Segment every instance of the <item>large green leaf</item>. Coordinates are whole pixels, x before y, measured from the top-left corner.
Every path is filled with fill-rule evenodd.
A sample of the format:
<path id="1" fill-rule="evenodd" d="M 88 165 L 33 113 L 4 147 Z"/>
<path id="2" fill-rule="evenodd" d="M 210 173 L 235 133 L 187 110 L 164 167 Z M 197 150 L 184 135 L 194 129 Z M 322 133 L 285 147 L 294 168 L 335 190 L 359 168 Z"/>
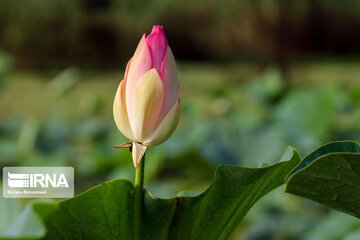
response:
<path id="1" fill-rule="evenodd" d="M 143 239 L 226 239 L 254 204 L 265 194 L 283 184 L 285 177 L 300 162 L 300 156 L 290 147 L 284 156 L 283 161 L 270 167 L 253 169 L 224 165 L 218 167 L 211 186 L 201 195 L 194 197 L 178 197 L 170 199 L 159 199 L 146 192 L 144 196 L 143 219 Z M 133 239 L 133 186 L 128 180 L 114 180 L 103 184 L 73 198 L 60 203 L 59 210 L 46 220 L 48 231 L 46 239 L 129 239 Z"/>
<path id="2" fill-rule="evenodd" d="M 286 182 L 286 192 L 305 197 L 322 204 L 360 218 L 360 147 L 359 143 L 352 141 L 341 141 L 329 143 L 319 148 L 307 156 L 289 175 Z"/>

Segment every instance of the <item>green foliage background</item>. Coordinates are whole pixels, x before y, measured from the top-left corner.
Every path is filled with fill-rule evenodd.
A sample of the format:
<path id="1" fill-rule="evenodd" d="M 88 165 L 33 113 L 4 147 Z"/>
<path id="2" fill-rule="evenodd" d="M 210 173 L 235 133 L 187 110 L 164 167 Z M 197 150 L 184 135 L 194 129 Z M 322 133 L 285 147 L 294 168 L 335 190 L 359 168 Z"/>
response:
<path id="1" fill-rule="evenodd" d="M 148 149 L 145 186 L 155 197 L 172 198 L 180 191 L 203 192 L 211 183 L 217 164 L 229 164 L 244 167 L 258 167 L 276 163 L 290 144 L 303 156 L 329 141 L 350 139 L 360 142 L 360 80 L 359 35 L 359 3 L 355 1 L 257 1 L 108 1 L 111 7 L 92 6 L 90 1 L 22 1 L 3 0 L 0 9 L 0 166 L 75 166 L 76 195 L 106 181 L 121 178 L 133 181 L 134 171 L 129 152 L 110 147 L 126 140 L 117 130 L 112 118 L 112 103 L 116 88 L 122 78 L 126 62 L 131 56 L 142 33 L 148 33 L 153 24 L 163 24 L 177 59 L 179 80 L 184 90 L 182 118 L 176 132 L 165 144 Z M 267 239 L 352 240 L 358 238 L 360 227 L 358 219 L 320 205 L 312 201 L 284 193 L 282 186 L 261 199 L 229 238 L 259 240 Z M 0 232 L 27 206 L 28 200 L 0 198 Z M 290 26 L 281 26 L 281 19 L 286 19 Z"/>
<path id="2" fill-rule="evenodd" d="M 330 81 L 326 85 L 308 79 L 309 86 L 299 81 L 284 92 L 285 85 L 278 71 L 274 68 L 240 83 L 234 76 L 249 76 L 252 65 L 229 65 L 222 67 L 179 63 L 179 75 L 185 92 L 183 115 L 178 129 L 167 143 L 149 149 L 146 173 L 146 187 L 157 197 L 174 197 L 178 191 L 193 191 L 200 192 L 206 189 L 212 179 L 217 164 L 224 163 L 240 166 L 253 167 L 276 163 L 289 144 L 297 148 L 303 156 L 319 145 L 333 139 L 350 139 L 359 140 L 359 102 L 357 80 Z M 117 130 L 113 122 L 111 113 L 112 95 L 108 93 L 115 89 L 122 74 L 117 72 L 97 73 L 69 69 L 51 78 L 52 73 L 40 74 L 17 72 L 7 75 L 5 87 L 2 92 L 0 105 L 3 112 L 1 124 L 1 161 L 3 165 L 49 166 L 66 165 L 74 166 L 76 170 L 76 193 L 80 193 L 107 180 L 122 178 L 133 180 L 134 173 L 130 153 L 125 150 L 114 149 L 110 147 L 125 140 Z M 304 199 L 283 193 L 283 188 L 279 188 L 257 203 L 233 235 L 233 239 L 267 236 L 271 238 L 290 239 L 341 239 L 357 230 L 360 226 L 357 219 L 329 209 Z M 1 199 L 1 207 L 4 212 L 1 225 L 3 230 L 27 202 L 14 199 Z M 339 61 L 337 65 L 355 72 Z M 322 73 L 336 78 L 336 69 L 332 73 Z M 315 74 L 308 71 L 310 78 L 316 78 Z M 14 96 L 22 96 L 14 102 Z M 31 101 L 38 97 L 37 103 Z"/>

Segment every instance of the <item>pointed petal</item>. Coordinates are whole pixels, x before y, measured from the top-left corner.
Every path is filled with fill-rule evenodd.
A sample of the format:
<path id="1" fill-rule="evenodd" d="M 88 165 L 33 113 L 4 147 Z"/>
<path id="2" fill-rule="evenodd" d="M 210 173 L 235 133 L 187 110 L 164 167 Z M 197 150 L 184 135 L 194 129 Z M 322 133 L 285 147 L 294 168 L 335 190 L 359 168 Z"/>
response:
<path id="1" fill-rule="evenodd" d="M 132 140 L 134 140 L 134 136 L 131 129 L 125 104 L 124 103 L 124 95 L 123 97 L 124 91 L 124 79 L 119 85 L 119 86 L 116 93 L 113 105 L 113 113 L 115 122 L 117 127 L 123 135 Z"/>
<path id="2" fill-rule="evenodd" d="M 136 84 L 145 73 L 149 71 L 152 67 L 152 59 L 149 47 L 145 41 L 145 34 L 142 39 L 141 39 L 137 48 L 134 55 L 129 63 L 128 68 L 126 72 L 126 100 L 128 115 L 132 115 L 134 111 L 134 92 Z"/>
<path id="3" fill-rule="evenodd" d="M 125 71 L 124 80 L 126 81 L 128 74 L 128 73 L 131 63 L 132 58 L 131 57 L 127 64 Z"/>
<path id="4" fill-rule="evenodd" d="M 178 101 L 168 114 L 162 121 L 158 126 L 151 136 L 142 144 L 147 145 L 156 145 L 160 144 L 168 139 L 174 131 L 175 130 L 181 115 L 181 107 L 180 98 Z"/>
<path id="5" fill-rule="evenodd" d="M 159 120 L 161 121 L 169 112 L 171 108 L 175 105 L 179 97 L 178 96 L 178 87 L 177 76 L 175 60 L 171 50 L 168 46 L 166 52 L 166 53 L 161 69 L 161 77 L 164 85 L 165 93 L 165 97 L 160 116 Z"/>
<path id="6" fill-rule="evenodd" d="M 132 141 L 127 141 L 127 142 L 116 145 L 114 145 L 111 147 L 118 148 L 128 148 L 132 147 Z"/>
<path id="7" fill-rule="evenodd" d="M 158 73 L 156 69 L 152 69 L 145 74 L 138 82 L 135 88 L 135 105 L 134 112 L 132 116 L 130 114 L 130 122 L 133 133 L 138 142 L 142 142 L 146 140 L 152 133 L 156 127 L 164 96 L 163 84 Z"/>
<path id="8" fill-rule="evenodd" d="M 162 62 L 163 62 L 168 44 L 166 38 L 163 27 L 159 26 L 154 26 L 152 31 L 150 35 L 146 38 L 146 42 L 148 45 L 151 51 L 153 66 L 153 68 L 155 68 L 159 71 L 161 71 Z"/>
<path id="9" fill-rule="evenodd" d="M 134 163 L 135 168 L 137 168 L 139 164 L 143 157 L 146 150 L 147 146 L 145 146 L 139 143 L 133 142 L 132 151 L 133 165 Z"/>

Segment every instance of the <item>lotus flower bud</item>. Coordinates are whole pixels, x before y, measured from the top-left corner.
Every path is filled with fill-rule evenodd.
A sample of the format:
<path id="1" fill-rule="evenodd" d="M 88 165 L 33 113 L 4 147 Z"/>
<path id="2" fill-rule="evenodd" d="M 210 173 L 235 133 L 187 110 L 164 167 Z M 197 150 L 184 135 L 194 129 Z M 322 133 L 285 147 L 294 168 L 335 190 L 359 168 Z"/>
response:
<path id="1" fill-rule="evenodd" d="M 181 111 L 181 104 L 182 92 L 177 80 L 176 67 L 174 58 L 165 36 L 163 26 L 154 26 L 150 35 L 147 36 L 144 34 L 138 45 L 134 55 L 129 61 L 127 65 L 124 78 L 120 83 L 116 93 L 113 108 L 114 119 L 117 126 L 121 133 L 132 141 L 132 154 L 134 165 L 136 168 L 141 160 L 146 150 L 147 146 L 160 144 L 169 138 L 174 131 L 178 123 Z"/>

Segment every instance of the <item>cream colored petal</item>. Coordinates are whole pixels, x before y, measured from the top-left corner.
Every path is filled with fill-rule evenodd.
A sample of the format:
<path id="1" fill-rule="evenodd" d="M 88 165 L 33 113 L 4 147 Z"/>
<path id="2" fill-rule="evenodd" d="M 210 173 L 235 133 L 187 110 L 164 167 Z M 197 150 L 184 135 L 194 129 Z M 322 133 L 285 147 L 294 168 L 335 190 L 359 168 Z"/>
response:
<path id="1" fill-rule="evenodd" d="M 133 163 L 135 167 L 136 168 L 137 168 L 143 157 L 146 150 L 147 146 L 145 146 L 139 143 L 133 142 L 132 149 L 132 153 Z"/>
<path id="2" fill-rule="evenodd" d="M 122 134 L 128 138 L 132 140 L 134 140 L 134 136 L 131 129 L 128 117 L 126 110 L 126 107 L 123 100 L 124 100 L 124 95 L 123 97 L 124 91 L 124 79 L 119 85 L 119 86 L 116 93 L 113 105 L 113 112 L 114 118 L 116 125 Z"/>
<path id="3" fill-rule="evenodd" d="M 138 81 L 135 87 L 135 97 L 134 114 L 131 116 L 130 114 L 130 120 L 131 128 L 137 141 L 142 143 L 150 136 L 155 129 L 158 121 L 159 114 L 161 110 L 162 102 L 164 97 L 164 93 L 163 86 L 161 79 L 156 69 L 151 69 Z"/>
<path id="4" fill-rule="evenodd" d="M 180 98 L 177 103 L 173 107 L 168 114 L 162 121 L 158 126 L 151 136 L 142 144 L 146 145 L 157 145 L 162 143 L 168 139 L 174 131 L 175 130 L 181 115 L 181 107 Z"/>

